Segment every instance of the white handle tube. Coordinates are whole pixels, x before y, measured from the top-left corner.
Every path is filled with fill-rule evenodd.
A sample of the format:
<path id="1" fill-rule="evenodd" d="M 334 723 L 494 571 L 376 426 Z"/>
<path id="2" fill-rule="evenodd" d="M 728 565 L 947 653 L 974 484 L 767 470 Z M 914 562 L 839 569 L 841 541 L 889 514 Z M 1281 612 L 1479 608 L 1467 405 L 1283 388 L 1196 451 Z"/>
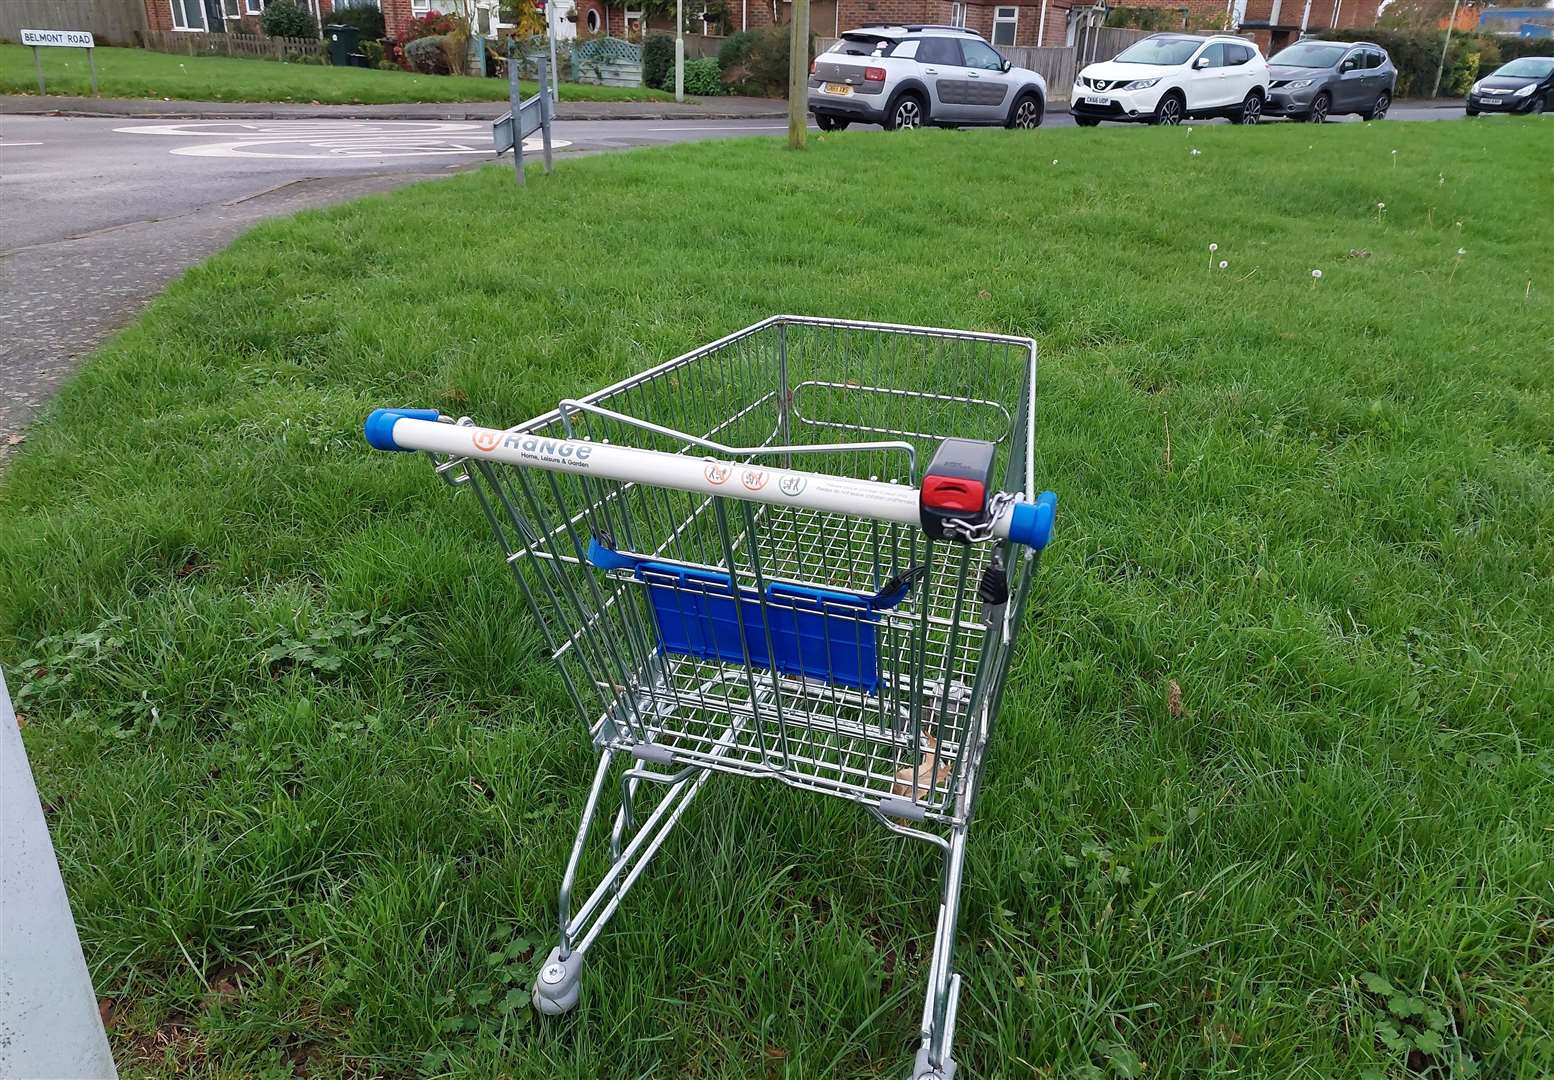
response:
<path id="1" fill-rule="evenodd" d="M 921 525 L 918 489 L 909 486 L 626 447 L 600 442 L 542 437 L 534 434 L 439 422 L 431 410 L 378 409 L 368 418 L 365 429 L 369 444 L 383 450 L 419 450 L 623 482 L 634 482 L 695 494 L 725 497 L 776 506 L 786 505 L 911 525 Z M 993 522 L 993 535 L 1039 548 L 1047 544 L 1056 498 L 1045 492 L 1036 504 L 1019 502 L 1005 508 Z"/>

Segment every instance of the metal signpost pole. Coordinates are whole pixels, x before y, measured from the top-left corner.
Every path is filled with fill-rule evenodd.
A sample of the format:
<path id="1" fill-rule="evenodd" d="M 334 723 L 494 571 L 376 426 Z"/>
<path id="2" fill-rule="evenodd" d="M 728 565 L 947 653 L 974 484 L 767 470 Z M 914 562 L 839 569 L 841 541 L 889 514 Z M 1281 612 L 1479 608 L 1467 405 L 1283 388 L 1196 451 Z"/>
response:
<path id="1" fill-rule="evenodd" d="M 559 102 L 559 76 L 557 72 L 556 35 L 555 17 L 557 8 L 556 0 L 546 0 L 545 6 L 549 57 L 550 66 L 553 76 L 552 88 L 550 92 L 550 100 Z M 548 141 L 549 132 L 547 124 L 546 135 Z"/>
<path id="2" fill-rule="evenodd" d="M 95 50 L 92 46 L 86 49 L 88 60 L 91 80 L 92 94 L 95 97 L 100 96 L 98 88 L 97 76 L 94 56 Z"/>
<path id="3" fill-rule="evenodd" d="M 37 76 L 39 90 L 39 94 L 43 96 L 46 92 L 43 67 L 42 67 L 39 47 L 35 45 L 32 48 Z"/>
<path id="4" fill-rule="evenodd" d="M 513 150 L 515 162 L 516 182 L 522 187 L 526 182 L 523 158 L 523 137 L 520 126 L 521 108 L 521 92 L 519 74 L 519 64 L 516 56 L 510 56 L 508 62 L 509 92 L 513 132 Z"/>
<path id="5" fill-rule="evenodd" d="M 552 168 L 551 123 L 553 110 L 553 105 L 550 95 L 549 73 L 547 64 L 543 57 L 539 60 L 539 102 L 543 150 L 544 172 L 549 175 Z"/>

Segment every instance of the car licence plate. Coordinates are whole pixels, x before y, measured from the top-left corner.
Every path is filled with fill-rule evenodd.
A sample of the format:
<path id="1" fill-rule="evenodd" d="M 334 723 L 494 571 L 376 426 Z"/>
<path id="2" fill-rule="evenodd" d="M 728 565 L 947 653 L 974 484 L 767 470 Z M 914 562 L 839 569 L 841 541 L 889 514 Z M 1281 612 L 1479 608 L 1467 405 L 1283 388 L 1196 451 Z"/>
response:
<path id="1" fill-rule="evenodd" d="M 1498 105 L 1502 103 L 1501 99 L 1497 98 L 1483 98 L 1480 104 L 1487 105 Z"/>
<path id="2" fill-rule="evenodd" d="M 1104 106 L 1108 106 L 1112 103 L 1110 98 L 1102 96 L 1086 95 L 1083 99 L 1084 103 L 1089 105 Z"/>
<path id="3" fill-rule="evenodd" d="M 829 82 L 824 84 L 824 89 L 826 93 L 842 96 L 847 96 L 852 94 L 853 89 L 850 85 L 839 83 Z"/>

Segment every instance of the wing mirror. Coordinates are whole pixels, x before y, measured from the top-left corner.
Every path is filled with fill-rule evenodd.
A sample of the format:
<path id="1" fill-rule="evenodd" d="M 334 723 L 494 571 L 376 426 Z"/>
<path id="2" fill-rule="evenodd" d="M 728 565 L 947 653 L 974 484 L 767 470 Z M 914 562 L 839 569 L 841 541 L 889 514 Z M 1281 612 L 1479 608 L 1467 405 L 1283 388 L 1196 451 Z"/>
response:
<path id="1" fill-rule="evenodd" d="M 1012 69 L 1012 62 L 1007 59 L 1002 59 L 1000 67 L 1002 72 L 1007 73 Z"/>
<path id="2" fill-rule="evenodd" d="M 1195 61 L 1193 65 L 1195 70 L 1199 70 L 1207 68 L 1209 65 L 1209 56 L 1200 56 Z"/>

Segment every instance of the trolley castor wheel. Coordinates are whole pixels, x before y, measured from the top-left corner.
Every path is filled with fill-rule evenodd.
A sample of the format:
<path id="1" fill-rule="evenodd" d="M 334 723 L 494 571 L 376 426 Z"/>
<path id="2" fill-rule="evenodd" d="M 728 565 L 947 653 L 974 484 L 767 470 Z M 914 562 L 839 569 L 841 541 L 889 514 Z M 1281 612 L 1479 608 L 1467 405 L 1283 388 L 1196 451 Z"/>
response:
<path id="1" fill-rule="evenodd" d="M 924 1046 L 918 1051 L 909 1080 L 953 1080 L 957 1067 L 956 1063 L 947 1054 L 942 1065 L 937 1067 L 930 1063 L 928 1047 Z"/>
<path id="2" fill-rule="evenodd" d="M 578 1003 L 582 958 L 582 954 L 575 951 L 563 961 L 558 947 L 553 949 L 542 966 L 535 980 L 533 992 L 533 1004 L 543 1015 L 556 1016 L 571 1011 Z"/>

